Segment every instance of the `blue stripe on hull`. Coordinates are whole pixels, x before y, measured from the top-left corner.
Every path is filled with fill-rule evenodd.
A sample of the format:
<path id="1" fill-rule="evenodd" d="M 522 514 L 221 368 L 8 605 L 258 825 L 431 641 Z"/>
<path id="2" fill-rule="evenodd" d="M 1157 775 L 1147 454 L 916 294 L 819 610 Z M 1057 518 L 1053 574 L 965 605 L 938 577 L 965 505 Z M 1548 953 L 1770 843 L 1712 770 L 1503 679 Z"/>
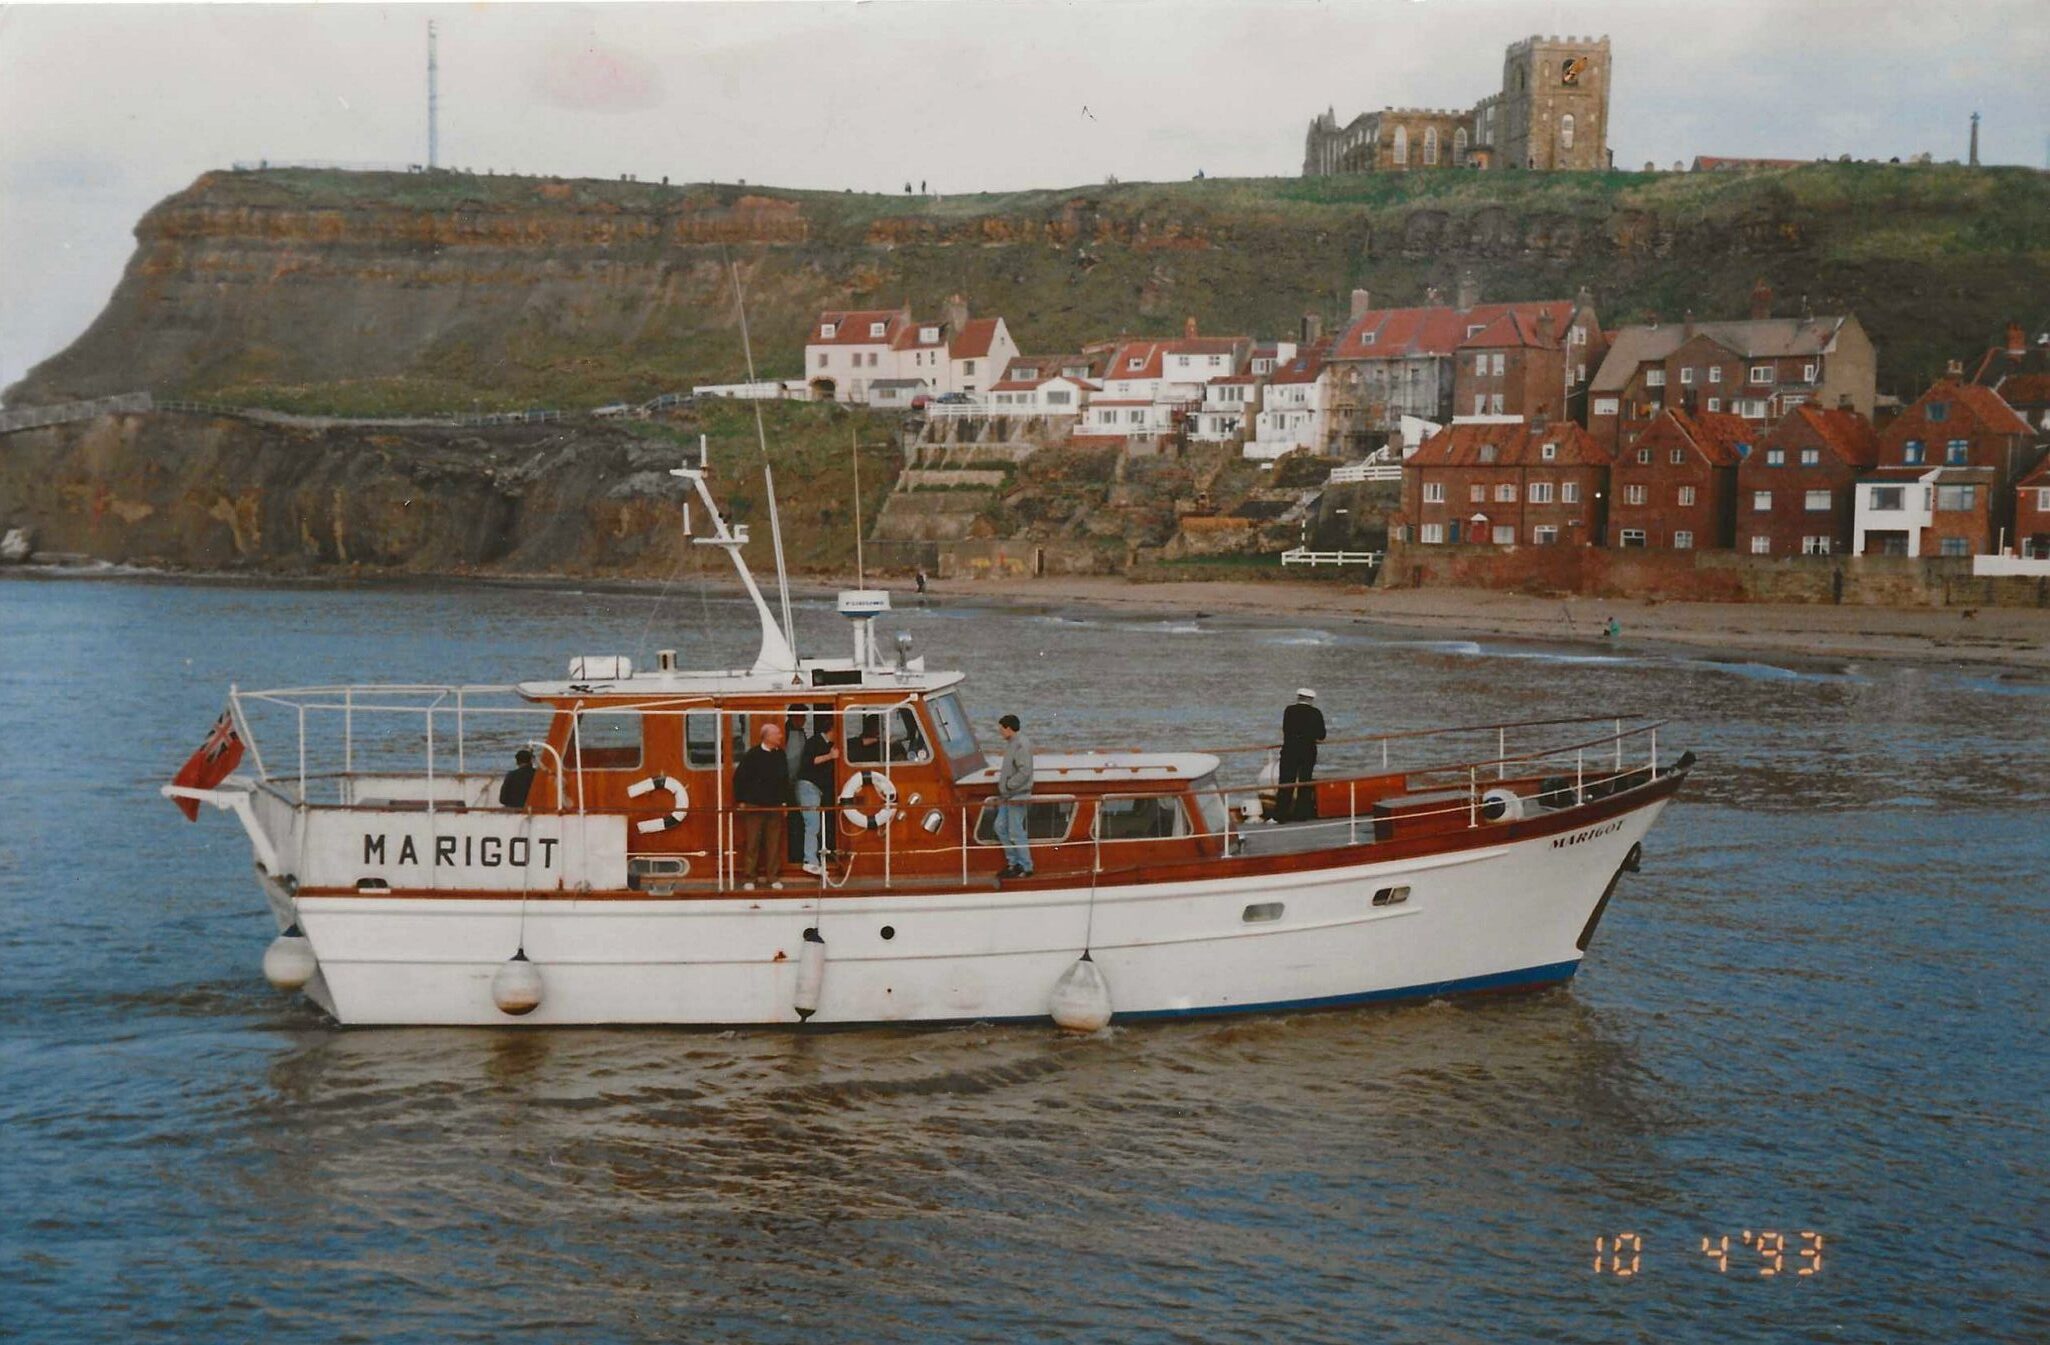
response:
<path id="1" fill-rule="evenodd" d="M 1237 1013 L 1305 1011 L 1398 1001 L 1424 1000 L 1455 995 L 1535 988 L 1570 981 L 1580 963 L 1577 959 L 1507 972 L 1368 992 L 1246 1004 L 1227 1004 L 1186 1008 L 1114 1013 L 1113 1022 L 1198 1017 Z"/>

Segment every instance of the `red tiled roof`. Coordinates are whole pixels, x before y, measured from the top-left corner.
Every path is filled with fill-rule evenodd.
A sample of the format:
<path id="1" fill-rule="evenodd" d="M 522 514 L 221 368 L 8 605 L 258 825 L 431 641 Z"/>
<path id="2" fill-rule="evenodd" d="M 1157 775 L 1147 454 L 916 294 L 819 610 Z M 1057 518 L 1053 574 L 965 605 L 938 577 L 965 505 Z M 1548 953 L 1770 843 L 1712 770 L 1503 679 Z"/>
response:
<path id="1" fill-rule="evenodd" d="M 1809 402 L 1798 406 L 1782 421 L 1783 425 L 1805 424 L 1824 442 L 1838 459 L 1848 465 L 1868 470 L 1877 463 L 1880 447 L 1878 437 L 1870 422 L 1853 410 L 1821 408 Z"/>
<path id="2" fill-rule="evenodd" d="M 2031 434 L 2031 428 L 2000 394 L 1991 388 L 1944 379 L 1925 392 L 1909 409 L 1913 409 L 1932 399 L 1946 399 L 1967 410 L 1982 427 L 1990 432 L 2006 434 Z"/>
<path id="3" fill-rule="evenodd" d="M 2012 407 L 2031 406 L 2050 404 L 2050 373 L 2010 375 L 1999 384 L 1997 389 L 2002 399 Z"/>
<path id="4" fill-rule="evenodd" d="M 967 321 L 950 342 L 950 357 L 956 359 L 987 357 L 1002 319 L 998 318 L 979 318 Z"/>
<path id="5" fill-rule="evenodd" d="M 821 314 L 811 331 L 808 343 L 815 345 L 862 345 L 893 341 L 899 325 L 910 321 L 908 312 L 901 310 L 871 310 L 829 311 Z M 870 335 L 870 327 L 877 322 L 885 323 L 884 334 L 880 337 Z M 829 337 L 824 333 L 829 324 L 835 328 L 835 334 Z"/>
<path id="6" fill-rule="evenodd" d="M 1289 385 L 1315 382 L 1320 376 L 1325 365 L 1328 345 L 1322 342 L 1300 351 L 1284 363 L 1279 364 L 1270 376 L 1269 382 L 1276 385 Z"/>
<path id="7" fill-rule="evenodd" d="M 1348 325 L 1335 344 L 1329 358 L 1337 360 L 1395 358 L 1407 355 L 1450 356 L 1472 334 L 1478 336 L 1502 316 L 1514 313 L 1532 320 L 1541 312 L 1551 313 L 1555 333 L 1565 331 L 1575 307 L 1570 299 L 1510 304 L 1483 304 L 1464 311 L 1447 306 L 1370 310 Z"/>
<path id="8" fill-rule="evenodd" d="M 1159 378 L 1162 372 L 1163 341 L 1141 341 L 1119 343 L 1103 376 L 1107 379 L 1136 379 Z M 1141 361 L 1137 368 L 1132 366 L 1132 360 Z"/>
<path id="9" fill-rule="evenodd" d="M 1559 345 L 1556 327 L 1553 337 L 1548 340 L 1541 335 L 1535 313 L 1509 312 L 1498 317 L 1479 333 L 1460 342 L 1459 349 L 1507 348 L 1518 347 L 1554 349 Z"/>
<path id="10" fill-rule="evenodd" d="M 1556 421 L 1541 425 L 1520 422 L 1456 423 L 1431 436 L 1407 461 L 1404 466 L 1431 467 L 1484 465 L 1609 466 L 1613 460 L 1580 426 L 1568 421 Z M 1543 444 L 1557 444 L 1557 453 L 1549 461 L 1542 456 Z M 1482 463 L 1482 450 L 1487 447 L 1495 449 L 1493 463 Z"/>
<path id="11" fill-rule="evenodd" d="M 1714 465 L 1734 467 L 1740 463 L 1743 455 L 1737 446 L 1751 444 L 1757 439 L 1757 433 L 1751 422 L 1732 414 L 1711 412 L 1697 412 L 1687 417 L 1691 423 L 1691 436 Z M 1687 413 L 1675 412 L 1676 416 Z"/>

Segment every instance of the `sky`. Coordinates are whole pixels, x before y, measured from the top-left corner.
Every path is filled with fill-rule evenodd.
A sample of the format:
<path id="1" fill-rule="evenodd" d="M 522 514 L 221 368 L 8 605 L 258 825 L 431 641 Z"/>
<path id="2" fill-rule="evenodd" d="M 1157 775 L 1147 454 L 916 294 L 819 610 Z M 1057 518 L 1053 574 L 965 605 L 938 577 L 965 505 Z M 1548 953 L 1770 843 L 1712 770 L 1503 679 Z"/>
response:
<path id="1" fill-rule="evenodd" d="M 1531 33 L 1609 35 L 1612 45 L 1611 144 L 1619 167 L 1721 155 L 1964 158 L 1969 113 L 1982 112 L 1982 161 L 2045 168 L 2050 134 L 2050 0 L 1350 0 L 1172 0 L 763 0 L 759 3 L 176 5 L 0 5 L 0 388 L 77 337 L 105 303 L 130 255 L 138 217 L 207 170 L 258 160 L 401 166 L 426 160 L 426 22 L 439 27 L 441 164 L 521 172 L 900 192 L 907 179 L 946 193 L 1191 177 L 1295 175 L 1309 118 L 1330 106 L 1342 121 L 1379 106 L 1465 107 L 1499 88 L 1503 48 Z"/>

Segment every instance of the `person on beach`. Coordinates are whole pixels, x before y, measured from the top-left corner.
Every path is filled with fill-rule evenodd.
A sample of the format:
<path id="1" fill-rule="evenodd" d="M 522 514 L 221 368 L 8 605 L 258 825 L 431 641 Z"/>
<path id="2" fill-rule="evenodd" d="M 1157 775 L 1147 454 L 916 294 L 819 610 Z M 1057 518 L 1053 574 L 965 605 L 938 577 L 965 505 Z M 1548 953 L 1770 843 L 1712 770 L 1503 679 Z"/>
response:
<path id="1" fill-rule="evenodd" d="M 738 813 L 738 849 L 734 869 L 743 876 L 742 888 L 753 889 L 759 881 L 779 890 L 782 886 L 775 842 L 783 830 L 782 811 L 792 798 L 784 753 L 785 734 L 782 725 L 771 721 L 762 727 L 758 745 L 744 754 L 736 765 L 731 786 Z"/>
<path id="2" fill-rule="evenodd" d="M 1284 822 L 1312 820 L 1316 817 L 1315 789 L 1309 785 L 1314 775 L 1319 743 L 1326 738 L 1326 721 L 1315 704 L 1316 694 L 1310 687 L 1298 688 L 1297 700 L 1284 711 L 1279 766 L 1280 789 L 1277 804 L 1278 820 Z"/>
<path id="3" fill-rule="evenodd" d="M 839 754 L 833 736 L 830 715 L 814 716 L 814 731 L 806 737 L 803 750 L 803 763 L 796 784 L 797 801 L 802 810 L 802 867 L 805 872 L 816 876 L 824 873 L 821 857 L 821 837 L 824 821 L 823 802 L 834 795 L 834 764 Z"/>
<path id="4" fill-rule="evenodd" d="M 920 567 L 915 573 L 916 592 L 920 595 L 927 593 L 928 580 L 927 573 Z"/>
<path id="5" fill-rule="evenodd" d="M 1021 722 L 1018 716 L 1006 713 L 998 721 L 999 732 L 1005 744 L 997 775 L 998 806 L 995 830 L 1006 857 L 1006 865 L 998 874 L 999 878 L 1029 877 L 1033 871 L 1027 823 L 1028 800 L 1033 788 L 1033 755 L 1030 743 L 1021 732 Z"/>
<path id="6" fill-rule="evenodd" d="M 515 754 L 516 765 L 503 779 L 499 793 L 499 803 L 501 807 L 516 809 L 525 808 L 535 772 L 532 750 L 521 748 Z"/>

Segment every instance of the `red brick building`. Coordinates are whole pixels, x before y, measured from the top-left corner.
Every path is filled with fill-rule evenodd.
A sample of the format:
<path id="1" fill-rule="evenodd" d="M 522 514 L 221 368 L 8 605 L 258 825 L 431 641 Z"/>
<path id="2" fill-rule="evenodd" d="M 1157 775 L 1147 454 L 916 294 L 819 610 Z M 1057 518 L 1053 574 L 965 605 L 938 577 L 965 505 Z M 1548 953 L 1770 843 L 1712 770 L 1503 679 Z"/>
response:
<path id="1" fill-rule="evenodd" d="M 1736 548 L 1744 553 L 1773 556 L 1843 554 L 1852 546 L 1856 480 L 1878 462 L 1879 439 L 1870 422 L 1853 411 L 1804 405 L 1797 408 L 1764 436 L 1743 459 L 1737 471 Z"/>
<path id="2" fill-rule="evenodd" d="M 1928 389 L 1881 433 L 1877 467 L 1859 483 L 1852 545 L 1861 553 L 1960 556 L 1994 553 L 2002 536 L 2013 536 L 2017 484 L 2036 467 L 2043 453 L 2031 445 L 2031 428 L 1994 390 L 1947 377 Z"/>
<path id="3" fill-rule="evenodd" d="M 1452 408 L 1454 416 L 1512 415 L 1524 418 L 1560 419 L 1569 415 L 1567 351 L 1558 334 L 1554 310 L 1549 307 L 1507 310 L 1476 334 L 1461 341 L 1455 352 Z"/>
<path id="4" fill-rule="evenodd" d="M 1754 296 L 1750 320 L 1695 323 L 1691 314 L 1680 323 L 1623 327 L 1616 334 L 1590 387 L 1587 423 L 1599 443 L 1612 450 L 1628 444 L 1665 409 L 1738 415 L 1757 424 L 1760 435 L 1800 404 L 1849 407 L 1870 416 L 1876 393 L 1876 354 L 1856 317 L 1804 315 L 1795 319 L 1769 317 L 1771 290 L 1761 282 Z"/>
<path id="5" fill-rule="evenodd" d="M 2013 539 L 2018 554 L 2034 558 L 2050 559 L 2050 458 L 2046 460 L 2018 484 Z"/>
<path id="6" fill-rule="evenodd" d="M 1607 535 L 1610 546 L 1682 549 L 1727 548 L 1733 543 L 1737 471 L 1755 433 L 1749 422 L 1727 414 L 1668 410 L 1661 413 L 1616 459 L 1612 468 Z"/>
<path id="7" fill-rule="evenodd" d="M 1570 421 L 1456 423 L 1431 436 L 1403 465 L 1405 540 L 1425 544 L 1443 543 L 1599 545 L 1602 540 L 1610 461 L 1582 428 Z"/>

